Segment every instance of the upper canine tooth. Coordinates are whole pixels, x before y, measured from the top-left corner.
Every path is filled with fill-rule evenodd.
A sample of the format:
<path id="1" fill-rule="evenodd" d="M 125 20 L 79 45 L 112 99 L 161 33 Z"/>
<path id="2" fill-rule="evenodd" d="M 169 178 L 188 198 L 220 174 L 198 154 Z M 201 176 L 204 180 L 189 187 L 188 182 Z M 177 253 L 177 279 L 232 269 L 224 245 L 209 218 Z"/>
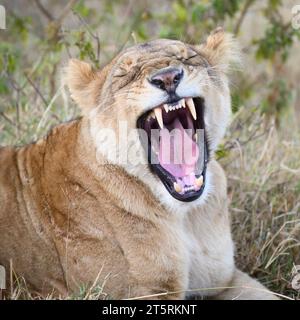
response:
<path id="1" fill-rule="evenodd" d="M 169 105 L 165 104 L 163 106 L 166 112 L 167 114 L 169 110 L 168 107 L 168 106 Z"/>
<path id="2" fill-rule="evenodd" d="M 160 107 L 156 107 L 154 110 L 155 115 L 158 123 L 161 129 L 163 129 L 163 122 L 162 113 L 162 109 Z"/>
<path id="3" fill-rule="evenodd" d="M 197 117 L 194 103 L 192 98 L 188 98 L 187 100 L 186 98 L 186 103 L 195 121 L 197 118 Z"/>
<path id="4" fill-rule="evenodd" d="M 181 102 L 182 107 L 185 108 L 186 107 L 185 100 L 186 99 L 182 99 Z"/>

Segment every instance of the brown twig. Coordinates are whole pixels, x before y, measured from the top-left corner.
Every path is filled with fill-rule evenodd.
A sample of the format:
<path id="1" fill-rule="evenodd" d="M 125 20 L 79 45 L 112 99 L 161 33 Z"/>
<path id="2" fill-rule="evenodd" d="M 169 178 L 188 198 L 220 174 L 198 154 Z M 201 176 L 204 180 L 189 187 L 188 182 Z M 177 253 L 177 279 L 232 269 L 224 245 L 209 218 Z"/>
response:
<path id="1" fill-rule="evenodd" d="M 82 24 L 84 24 L 85 27 L 90 36 L 96 41 L 96 59 L 99 63 L 100 59 L 101 45 L 99 35 L 94 33 L 91 29 L 87 22 L 85 21 L 83 17 L 78 14 L 78 13 L 73 10 L 73 14 L 79 19 Z"/>
<path id="2" fill-rule="evenodd" d="M 50 22 L 54 21 L 57 23 L 55 24 L 61 25 L 61 24 L 72 8 L 72 6 L 79 0 L 70 0 L 62 10 L 61 13 L 57 19 L 47 10 L 39 0 L 34 0 L 34 1 L 39 9 Z"/>
<path id="3" fill-rule="evenodd" d="M 60 25 L 61 25 L 63 21 L 71 10 L 74 5 L 78 0 L 70 0 L 67 4 L 62 10 L 61 14 L 59 16 L 56 20 L 56 22 Z"/>
<path id="4" fill-rule="evenodd" d="M 38 8 L 44 15 L 49 21 L 53 21 L 54 19 L 54 18 L 47 9 L 43 6 L 39 0 L 34 0 L 34 1 Z"/>
<path id="5" fill-rule="evenodd" d="M 57 70 L 58 64 L 59 63 L 54 63 L 53 66 L 50 76 L 50 97 L 51 97 L 55 94 L 56 88 L 56 83 L 55 78 Z"/>
<path id="6" fill-rule="evenodd" d="M 26 73 L 25 76 L 28 81 L 33 88 L 41 99 L 45 105 L 46 106 L 48 106 L 48 103 L 46 99 L 40 91 L 38 87 L 36 85 Z"/>
<path id="7" fill-rule="evenodd" d="M 56 42 L 59 40 L 60 36 L 60 32 L 63 21 L 67 16 L 72 9 L 73 5 L 79 0 L 70 0 L 66 5 L 61 11 L 60 15 L 57 18 L 53 17 L 52 18 L 49 22 L 48 26 L 46 28 L 47 37 L 49 41 L 53 41 Z"/>
<path id="8" fill-rule="evenodd" d="M 3 111 L 0 111 L 0 116 L 1 116 L 9 123 L 14 126 L 18 126 L 6 115 L 5 115 Z"/>
<path id="9" fill-rule="evenodd" d="M 243 8 L 236 25 L 235 25 L 233 33 L 236 35 L 238 34 L 241 26 L 248 11 L 250 7 L 255 1 L 256 0 L 247 0 Z"/>

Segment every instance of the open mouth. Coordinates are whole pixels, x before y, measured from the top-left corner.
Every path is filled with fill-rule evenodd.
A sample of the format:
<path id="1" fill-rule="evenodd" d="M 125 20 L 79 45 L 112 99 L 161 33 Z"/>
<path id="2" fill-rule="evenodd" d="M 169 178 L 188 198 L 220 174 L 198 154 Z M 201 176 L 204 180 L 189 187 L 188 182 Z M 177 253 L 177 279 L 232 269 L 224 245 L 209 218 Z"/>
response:
<path id="1" fill-rule="evenodd" d="M 181 201 L 193 201 L 200 197 L 205 188 L 206 168 L 208 160 L 208 144 L 205 134 L 204 111 L 204 99 L 196 97 L 188 97 L 169 103 L 160 105 L 141 115 L 137 121 L 137 127 L 146 131 L 146 135 L 140 135 L 142 143 L 148 155 L 148 160 L 151 170 L 156 173 L 166 188 L 173 197 Z"/>

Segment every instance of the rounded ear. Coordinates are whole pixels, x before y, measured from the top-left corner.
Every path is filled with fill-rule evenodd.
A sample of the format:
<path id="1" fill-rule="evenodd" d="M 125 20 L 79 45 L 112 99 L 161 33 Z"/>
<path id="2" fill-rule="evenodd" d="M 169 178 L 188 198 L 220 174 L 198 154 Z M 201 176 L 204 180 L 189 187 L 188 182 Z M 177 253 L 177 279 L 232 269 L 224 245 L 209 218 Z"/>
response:
<path id="1" fill-rule="evenodd" d="M 67 66 L 64 70 L 63 82 L 68 86 L 72 98 L 84 111 L 88 111 L 94 107 L 96 107 L 101 87 L 99 74 L 95 71 L 92 68 L 88 63 L 75 59 L 70 59 Z"/>
<path id="2" fill-rule="evenodd" d="M 199 48 L 201 52 L 206 58 L 211 65 L 215 67 L 224 72 L 228 71 L 231 65 L 240 65 L 241 61 L 241 51 L 237 42 L 233 35 L 229 33 L 224 32 L 223 28 L 219 27 L 212 32 L 208 37 L 205 43 L 201 44 Z"/>

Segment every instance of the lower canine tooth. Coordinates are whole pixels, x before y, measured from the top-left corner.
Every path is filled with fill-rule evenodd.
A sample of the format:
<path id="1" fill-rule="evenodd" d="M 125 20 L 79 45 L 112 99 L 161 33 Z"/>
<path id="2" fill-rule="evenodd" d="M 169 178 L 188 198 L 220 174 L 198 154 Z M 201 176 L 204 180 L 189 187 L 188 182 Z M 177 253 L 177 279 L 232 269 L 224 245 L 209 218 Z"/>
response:
<path id="1" fill-rule="evenodd" d="M 161 129 L 163 129 L 163 124 L 162 113 L 162 109 L 160 107 L 156 107 L 154 110 L 155 115 L 158 123 Z"/>
<path id="2" fill-rule="evenodd" d="M 177 193 L 180 193 L 182 190 L 181 186 L 177 183 L 175 181 L 174 183 L 174 188 Z"/>
<path id="3" fill-rule="evenodd" d="M 202 174 L 199 178 L 195 179 L 195 184 L 199 187 L 201 187 L 203 184 L 203 178 Z"/>

